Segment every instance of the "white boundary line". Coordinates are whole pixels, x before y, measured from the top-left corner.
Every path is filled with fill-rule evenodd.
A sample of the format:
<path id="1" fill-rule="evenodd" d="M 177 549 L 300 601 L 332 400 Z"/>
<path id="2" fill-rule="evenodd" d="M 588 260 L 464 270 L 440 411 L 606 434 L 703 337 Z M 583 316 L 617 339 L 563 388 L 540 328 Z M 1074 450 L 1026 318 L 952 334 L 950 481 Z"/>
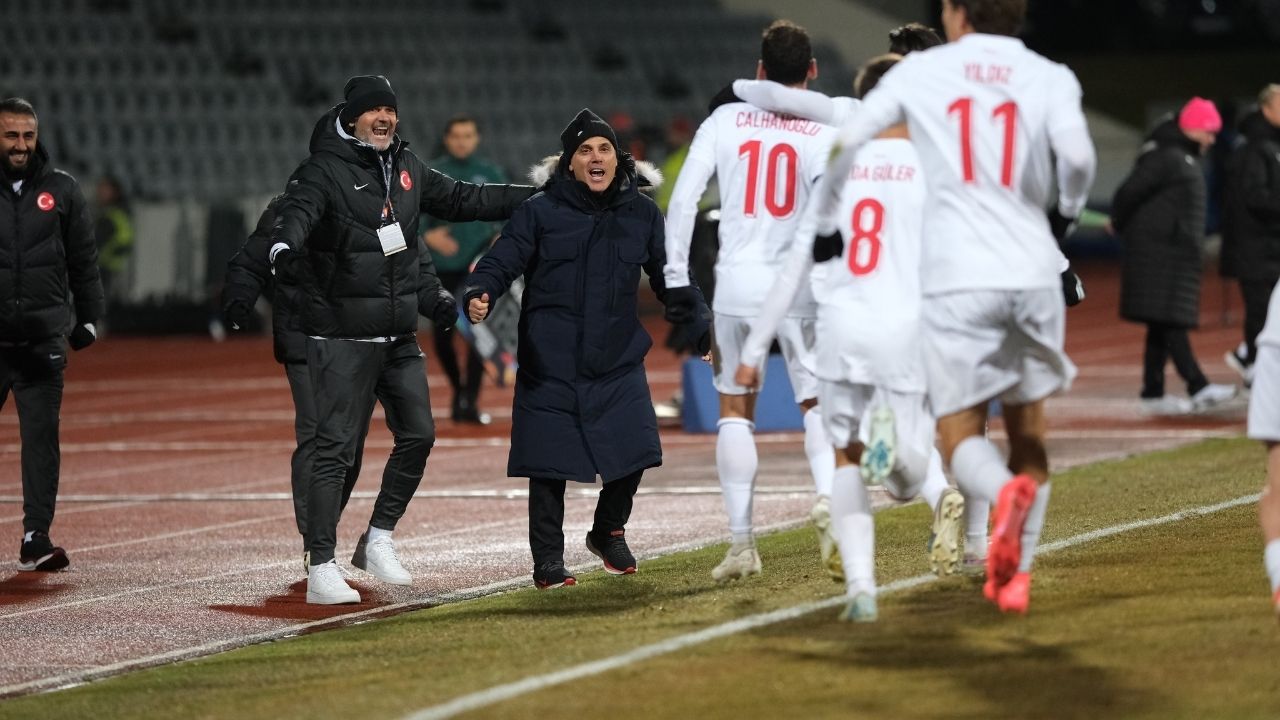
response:
<path id="1" fill-rule="evenodd" d="M 816 611 L 837 606 L 845 602 L 845 597 L 837 596 L 823 600 L 745 617 L 636 648 L 624 653 L 464 695 L 442 704 L 425 708 L 406 716 L 406 720 L 438 720 L 485 707 L 543 689 L 618 669 L 734 634 L 794 619 Z M 1252 494 L 1223 502 L 1189 509 L 1154 518 L 1129 522 L 1084 533 L 1041 546 L 1040 553 L 1052 552 L 1073 547 L 1118 534 L 1203 516 L 1258 501 L 1260 494 Z M 890 583 L 877 589 L 881 596 L 935 582 L 938 578 L 931 574 L 923 574 Z"/>
<path id="2" fill-rule="evenodd" d="M 293 501 L 292 493 L 279 491 L 238 493 L 224 492 L 192 493 L 131 493 L 75 494 L 58 497 L 58 503 L 92 503 L 117 502 L 140 503 L 167 502 L 230 502 Z M 454 499 L 490 499 L 507 500 L 528 499 L 528 489 L 460 489 L 420 490 L 414 493 L 413 498 Z M 721 495 L 720 485 L 708 485 L 699 486 L 657 486 L 639 489 L 636 494 L 647 496 L 688 496 Z M 811 485 L 796 485 L 762 486 L 755 488 L 754 493 L 768 495 L 813 494 Z M 566 497 L 596 498 L 600 492 L 592 487 L 579 489 L 571 488 L 566 491 Z M 351 500 L 369 500 L 378 498 L 378 491 L 353 491 Z M 21 495 L 0 495 L 0 505 L 24 503 Z"/>

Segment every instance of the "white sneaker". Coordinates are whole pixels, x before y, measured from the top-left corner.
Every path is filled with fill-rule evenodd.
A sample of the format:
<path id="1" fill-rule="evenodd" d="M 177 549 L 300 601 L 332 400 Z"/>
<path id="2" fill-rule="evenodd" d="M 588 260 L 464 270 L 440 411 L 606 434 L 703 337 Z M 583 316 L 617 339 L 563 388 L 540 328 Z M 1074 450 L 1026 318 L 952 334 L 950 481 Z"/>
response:
<path id="1" fill-rule="evenodd" d="M 762 573 L 762 562 L 753 541 L 751 544 L 731 546 L 722 562 L 713 569 L 711 574 L 714 580 L 719 583 L 724 583 L 736 579 L 741 579 Z"/>
<path id="2" fill-rule="evenodd" d="M 960 492 L 954 488 L 949 487 L 943 491 L 938 506 L 935 510 L 931 536 L 929 545 L 930 565 L 936 576 L 943 577 L 954 574 L 958 571 L 962 560 L 962 550 L 963 524 L 965 501 Z"/>
<path id="3" fill-rule="evenodd" d="M 359 593 L 347 584 L 335 560 L 331 560 L 323 564 L 310 566 L 308 574 L 306 603 L 311 604 L 329 605 L 359 603 L 361 599 Z"/>
<path id="4" fill-rule="evenodd" d="M 1201 412 L 1215 407 L 1227 402 L 1236 397 L 1239 391 L 1238 387 L 1234 385 L 1214 384 L 1210 383 L 1193 395 L 1191 399 L 1194 411 Z"/>
<path id="5" fill-rule="evenodd" d="M 1192 401 L 1183 397 L 1168 395 L 1155 398 L 1142 398 L 1141 403 L 1141 409 L 1144 414 L 1154 416 L 1177 416 L 1190 414 L 1194 408 Z"/>
<path id="6" fill-rule="evenodd" d="M 1224 360 L 1228 367 L 1232 369 L 1240 375 L 1246 387 L 1250 387 L 1252 383 L 1254 375 L 1254 365 L 1246 363 L 1240 352 L 1248 350 L 1243 344 L 1235 350 L 1229 351 L 1224 355 Z"/>
<path id="7" fill-rule="evenodd" d="M 369 573 L 384 582 L 396 585 L 411 585 L 412 577 L 403 567 L 398 557 L 392 538 L 383 535 L 369 542 L 365 533 L 358 542 L 351 562 L 353 566 Z"/>
<path id="8" fill-rule="evenodd" d="M 886 404 L 880 404 L 873 410 L 869 421 L 868 438 L 861 459 L 861 472 L 864 483 L 870 485 L 882 485 L 894 468 L 896 460 L 896 424 L 893 410 Z"/>
<path id="9" fill-rule="evenodd" d="M 822 566 L 834 581 L 843 583 L 845 579 L 841 557 L 831 524 L 829 498 L 820 495 L 818 500 L 813 507 L 810 514 L 817 536 Z"/>

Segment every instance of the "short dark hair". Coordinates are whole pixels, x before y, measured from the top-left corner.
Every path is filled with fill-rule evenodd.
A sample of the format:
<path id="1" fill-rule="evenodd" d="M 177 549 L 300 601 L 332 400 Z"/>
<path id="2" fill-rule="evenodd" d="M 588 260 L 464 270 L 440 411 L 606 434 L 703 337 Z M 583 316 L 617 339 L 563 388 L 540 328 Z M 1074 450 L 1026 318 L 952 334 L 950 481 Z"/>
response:
<path id="1" fill-rule="evenodd" d="M 0 101 L 0 113 L 5 113 L 29 116 L 38 120 L 37 115 L 33 106 L 30 102 L 23 98 L 19 97 L 11 97 Z"/>
<path id="2" fill-rule="evenodd" d="M 463 113 L 452 115 L 446 122 L 442 135 L 448 135 L 452 130 L 455 125 L 468 123 L 473 124 L 479 133 L 480 127 L 478 122 L 473 116 Z"/>
<path id="3" fill-rule="evenodd" d="M 888 53 L 871 58 L 858 71 L 854 83 L 854 98 L 861 99 L 874 88 L 883 76 L 896 64 L 902 59 L 902 55 L 895 53 Z"/>
<path id="4" fill-rule="evenodd" d="M 787 20 L 777 20 L 768 26 L 762 34 L 761 59 L 766 77 L 770 80 L 786 85 L 799 84 L 806 79 L 813 57 L 809 35 L 803 28 Z"/>
<path id="5" fill-rule="evenodd" d="M 1026 0 L 948 0 L 954 9 L 964 9 L 970 25 L 978 32 L 998 35 L 1015 36 L 1020 32 L 1026 15 L 1027 5 Z"/>
<path id="6" fill-rule="evenodd" d="M 905 55 L 911 52 L 926 49 L 943 44 L 943 40 L 935 30 L 921 23 L 913 22 L 897 27 L 889 33 L 889 52 L 900 55 Z"/>

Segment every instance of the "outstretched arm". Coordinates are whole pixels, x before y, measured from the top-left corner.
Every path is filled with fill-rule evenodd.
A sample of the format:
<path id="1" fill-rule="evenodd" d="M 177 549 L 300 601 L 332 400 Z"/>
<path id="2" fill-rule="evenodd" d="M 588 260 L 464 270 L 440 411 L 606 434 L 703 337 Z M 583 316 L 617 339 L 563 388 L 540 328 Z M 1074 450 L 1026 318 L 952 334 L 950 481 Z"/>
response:
<path id="1" fill-rule="evenodd" d="M 428 169 L 424 178 L 420 206 L 421 211 L 439 219 L 455 222 L 478 220 L 490 221 L 507 219 L 519 205 L 535 193 L 536 187 L 525 185 L 493 184 L 475 184 L 456 180 L 433 169 Z"/>
<path id="2" fill-rule="evenodd" d="M 735 80 L 733 84 L 733 93 L 746 102 L 759 108 L 773 112 L 784 113 L 812 120 L 823 124 L 832 125 L 840 124 L 837 111 L 837 106 L 833 99 L 824 94 L 811 90 L 789 87 L 770 80 Z"/>

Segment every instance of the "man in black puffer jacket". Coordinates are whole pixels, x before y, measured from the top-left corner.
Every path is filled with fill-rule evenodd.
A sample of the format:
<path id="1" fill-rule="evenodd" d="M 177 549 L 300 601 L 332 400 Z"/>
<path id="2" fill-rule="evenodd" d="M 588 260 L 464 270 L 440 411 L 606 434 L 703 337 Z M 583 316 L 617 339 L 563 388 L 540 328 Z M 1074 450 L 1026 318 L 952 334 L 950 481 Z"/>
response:
<path id="1" fill-rule="evenodd" d="M 1224 237 L 1229 234 L 1233 244 L 1233 273 L 1239 280 L 1245 308 L 1244 339 L 1242 346 L 1226 355 L 1226 362 L 1240 373 L 1247 384 L 1252 381 L 1252 366 L 1257 354 L 1256 339 L 1266 321 L 1268 305 L 1272 291 L 1280 277 L 1280 83 L 1267 86 L 1259 95 L 1259 109 L 1246 116 L 1240 123 L 1240 132 L 1245 141 L 1233 153 L 1228 163 L 1224 221 Z"/>
<path id="2" fill-rule="evenodd" d="M 457 313 L 453 297 L 439 285 L 429 253 L 416 238 L 420 212 L 449 221 L 502 220 L 534 191 L 528 186 L 480 185 L 458 182 L 427 168 L 397 135 L 397 99 L 385 76 L 357 76 L 347 81 L 343 101 L 321 118 L 312 139 L 311 154 L 292 175 L 278 209 L 269 257 L 276 275 L 301 287 L 306 356 L 318 420 L 315 455 L 307 504 L 310 561 L 307 602 L 322 604 L 359 602 L 359 594 L 346 583 L 333 560 L 342 489 L 378 392 L 395 440 L 369 526 L 358 543 L 351 563 L 388 583 L 407 585 L 413 580 L 397 558 L 391 534 L 420 482 L 435 437 L 421 352 L 415 339 L 418 313 L 441 325 L 453 325 Z"/>
<path id="3" fill-rule="evenodd" d="M 1175 119 L 1169 118 L 1156 127 L 1132 170 L 1113 198 L 1112 221 L 1123 242 L 1123 252 L 1120 314 L 1126 320 L 1147 324 L 1141 397 L 1144 411 L 1154 414 L 1180 414 L 1207 409 L 1232 398 L 1237 393 L 1234 386 L 1210 384 L 1195 359 L 1187 331 L 1198 326 L 1201 269 L 1201 244 L 1205 230 L 1206 186 L 1200 162 L 1201 155 L 1211 146 L 1222 123 L 1215 106 L 1208 100 L 1193 97 Z M 1164 368 L 1170 358 L 1187 387 L 1189 399 L 1165 395 Z"/>
<path id="4" fill-rule="evenodd" d="M 24 99 L 12 98 L 0 101 L 0 267 L 0 409 L 12 389 L 19 412 L 25 535 L 20 549 L 19 570 L 59 570 L 70 564 L 63 549 L 52 544 L 48 534 L 54 515 L 60 468 L 59 425 L 68 335 L 71 348 L 81 350 L 96 340 L 94 325 L 104 310 L 103 291 L 97 267 L 97 252 L 85 199 L 75 179 L 50 165 L 46 149 L 38 143 L 38 120 L 33 107 Z"/>
<path id="5" fill-rule="evenodd" d="M 278 207 L 284 196 L 279 194 L 268 203 L 255 228 L 239 251 L 229 260 L 223 288 L 223 314 L 227 322 L 236 330 L 243 328 L 252 313 L 258 297 L 269 284 L 272 289 L 272 317 L 274 359 L 284 366 L 295 408 L 295 434 L 297 445 L 291 458 L 291 484 L 297 529 L 303 538 L 303 556 L 304 572 L 309 572 L 309 557 L 307 551 L 307 518 L 306 505 L 310 490 L 309 480 L 314 459 L 317 419 L 309 372 L 306 363 L 306 336 L 303 332 L 300 314 L 301 290 L 298 286 L 272 277 L 268 255 Z M 358 435 L 359 441 L 353 456 L 353 463 L 344 480 L 339 513 L 346 506 L 360 473 L 365 437 L 368 429 L 367 422 Z"/>

